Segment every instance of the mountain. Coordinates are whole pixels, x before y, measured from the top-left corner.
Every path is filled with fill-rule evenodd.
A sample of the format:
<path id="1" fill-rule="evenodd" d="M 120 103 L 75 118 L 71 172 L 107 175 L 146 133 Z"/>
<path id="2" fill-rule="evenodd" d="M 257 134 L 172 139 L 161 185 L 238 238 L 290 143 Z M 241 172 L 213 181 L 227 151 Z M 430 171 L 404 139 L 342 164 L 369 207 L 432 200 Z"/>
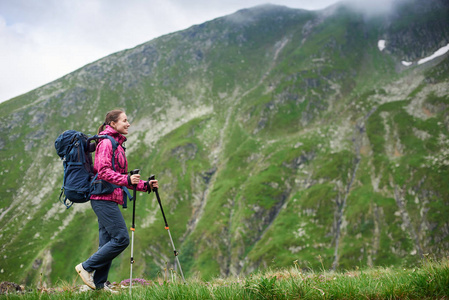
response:
<path id="1" fill-rule="evenodd" d="M 360 266 L 413 266 L 425 256 L 443 257 L 449 249 L 449 175 L 448 171 L 449 119 L 449 60 L 446 48 L 449 43 L 449 4 L 443 0 L 414 0 L 406 2 L 399 1 L 389 13 L 371 15 L 341 3 L 319 11 L 309 11 L 271 5 L 257 6 L 164 36 L 103 58 L 40 88 L 0 104 L 0 166 L 1 171 L 0 232 L 0 279 L 17 282 L 54 284 L 59 280 L 73 281 L 76 277 L 74 266 L 92 254 L 98 246 L 97 220 L 89 204 L 76 204 L 68 210 L 58 201 L 62 179 L 62 163 L 55 153 L 54 140 L 64 130 L 73 129 L 94 135 L 108 110 L 124 108 L 132 123 L 126 145 L 130 169 L 139 168 L 144 179 L 154 173 L 160 182 L 160 195 L 185 276 L 211 277 L 247 274 L 258 269 L 289 266 L 294 262 L 302 268 L 348 269 Z M 154 194 L 138 193 L 133 273 L 136 277 L 155 278 L 174 266 L 173 252 Z M 126 250 L 113 263 L 109 280 L 119 281 L 128 277 L 130 251 Z M 132 208 L 123 211 L 126 222 L 131 223 Z"/>

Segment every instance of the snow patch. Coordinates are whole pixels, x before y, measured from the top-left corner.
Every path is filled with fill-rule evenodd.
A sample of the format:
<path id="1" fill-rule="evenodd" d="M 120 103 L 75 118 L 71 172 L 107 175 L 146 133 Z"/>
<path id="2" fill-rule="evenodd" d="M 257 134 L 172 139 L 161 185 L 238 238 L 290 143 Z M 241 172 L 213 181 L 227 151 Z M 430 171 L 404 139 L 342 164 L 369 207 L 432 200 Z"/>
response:
<path id="1" fill-rule="evenodd" d="M 445 45 L 447 46 L 442 47 L 435 52 L 430 56 L 419 60 L 418 63 L 418 65 L 425 63 L 434 59 L 445 54 L 449 51 L 449 44 Z"/>
<path id="2" fill-rule="evenodd" d="M 386 47 L 386 41 L 384 40 L 379 40 L 378 43 L 378 47 L 380 51 L 383 51 Z"/>
<path id="3" fill-rule="evenodd" d="M 449 51 L 449 44 L 445 45 L 447 46 L 442 47 L 436 51 L 431 55 L 425 58 L 423 58 L 417 61 L 417 64 L 420 65 L 430 61 L 436 58 L 445 54 Z M 402 61 L 401 60 L 402 65 L 406 66 L 410 66 L 414 64 L 414 62 Z M 380 50 L 380 45 L 379 48 Z"/>

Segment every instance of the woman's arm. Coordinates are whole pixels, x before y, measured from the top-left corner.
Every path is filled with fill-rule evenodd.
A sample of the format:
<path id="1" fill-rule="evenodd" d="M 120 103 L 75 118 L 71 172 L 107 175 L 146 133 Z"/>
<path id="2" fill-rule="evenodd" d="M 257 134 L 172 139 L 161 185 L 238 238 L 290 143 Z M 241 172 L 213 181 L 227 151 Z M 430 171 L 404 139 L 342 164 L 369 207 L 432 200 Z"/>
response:
<path id="1" fill-rule="evenodd" d="M 112 154 L 113 150 L 111 141 L 108 139 L 104 139 L 99 142 L 96 150 L 95 159 L 95 165 L 98 172 L 98 178 L 106 181 L 113 184 L 121 186 L 125 186 L 130 189 L 133 189 L 133 184 L 137 184 L 136 190 L 144 192 L 148 190 L 146 181 L 140 179 L 140 174 L 129 176 L 113 170 L 112 165 Z M 150 181 L 150 186 L 158 188 L 157 180 Z"/>

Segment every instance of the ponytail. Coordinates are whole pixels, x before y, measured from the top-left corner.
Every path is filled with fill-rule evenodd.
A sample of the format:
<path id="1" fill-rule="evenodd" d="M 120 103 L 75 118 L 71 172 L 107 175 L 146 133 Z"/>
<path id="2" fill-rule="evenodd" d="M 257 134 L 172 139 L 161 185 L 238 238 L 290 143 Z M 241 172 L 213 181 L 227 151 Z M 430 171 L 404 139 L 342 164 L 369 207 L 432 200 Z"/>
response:
<path id="1" fill-rule="evenodd" d="M 105 123 L 103 123 L 98 129 L 97 134 L 101 134 L 99 133 L 102 132 L 107 124 Z"/>

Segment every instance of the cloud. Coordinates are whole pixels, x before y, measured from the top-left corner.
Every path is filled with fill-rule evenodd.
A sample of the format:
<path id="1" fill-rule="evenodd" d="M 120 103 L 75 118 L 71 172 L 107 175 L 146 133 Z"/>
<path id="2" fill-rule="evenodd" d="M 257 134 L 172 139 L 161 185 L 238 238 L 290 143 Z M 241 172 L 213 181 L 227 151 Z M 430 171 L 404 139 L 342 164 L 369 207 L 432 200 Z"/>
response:
<path id="1" fill-rule="evenodd" d="M 165 34 L 185 29 L 195 24 L 199 24 L 234 12 L 240 9 L 255 6 L 269 2 L 294 8 L 321 9 L 335 2 L 337 0 L 318 0 L 314 1 L 302 0 L 248 0 L 243 2 L 239 0 L 112 0 L 42 0 L 38 1 L 20 0 L 1 0 L 0 5 L 0 67 L 2 71 L 0 77 L 0 102 L 22 94 L 59 78 L 85 65 L 112 53 L 133 47 Z"/>
<path id="2" fill-rule="evenodd" d="M 346 0 L 345 3 L 349 4 L 352 8 L 369 16 L 388 14 L 393 12 L 397 6 L 397 5 L 401 3 L 412 2 L 411 0 L 378 0 L 374 1 L 362 0 Z"/>
<path id="3" fill-rule="evenodd" d="M 0 15 L 0 62 L 2 72 L 0 78 L 0 101 L 8 99 L 52 81 L 81 67 L 86 64 L 117 51 L 132 47 L 165 33 L 176 30 L 186 21 L 168 2 L 160 1 L 152 1 L 155 5 L 164 11 L 171 11 L 174 15 L 174 21 L 169 23 L 169 18 L 164 13 L 154 14 L 150 6 L 142 7 L 137 1 L 130 5 L 123 1 L 87 1 L 82 5 L 77 1 L 32 1 L 33 5 L 18 1 L 18 5 L 1 11 L 9 13 L 6 17 Z M 41 6 L 42 2 L 46 2 L 51 9 Z"/>
<path id="4" fill-rule="evenodd" d="M 23 23 L 18 23 L 8 26 L 6 20 L 0 16 L 0 46 L 0 65 L 2 70 L 0 80 L 0 89 L 1 101 L 6 97 L 10 97 L 14 96 L 14 92 L 19 91 L 19 86 L 17 89 L 11 88 L 20 82 L 29 82 L 31 88 L 40 80 L 32 77 L 35 70 L 38 65 L 33 59 L 39 46 L 38 42 L 33 38 L 27 25 Z M 28 70 L 27 72 L 23 72 L 23 70 Z"/>

